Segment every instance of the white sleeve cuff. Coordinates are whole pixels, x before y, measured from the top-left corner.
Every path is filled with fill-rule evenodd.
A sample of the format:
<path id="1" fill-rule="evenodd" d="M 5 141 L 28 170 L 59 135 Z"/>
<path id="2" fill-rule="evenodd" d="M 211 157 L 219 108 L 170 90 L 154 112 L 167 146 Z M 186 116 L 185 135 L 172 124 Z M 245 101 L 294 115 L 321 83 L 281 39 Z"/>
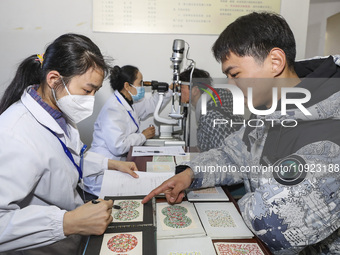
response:
<path id="1" fill-rule="evenodd" d="M 64 234 L 63 225 L 63 221 L 66 210 L 53 210 L 51 214 L 51 220 L 52 230 L 51 230 L 54 241 L 58 241 L 63 239 L 67 237 Z"/>

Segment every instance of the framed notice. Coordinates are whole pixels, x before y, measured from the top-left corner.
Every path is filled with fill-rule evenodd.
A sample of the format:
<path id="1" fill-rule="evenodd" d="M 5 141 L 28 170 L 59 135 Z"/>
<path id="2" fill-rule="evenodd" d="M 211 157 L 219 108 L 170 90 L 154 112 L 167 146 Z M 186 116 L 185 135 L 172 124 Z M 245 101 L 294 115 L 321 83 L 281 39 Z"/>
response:
<path id="1" fill-rule="evenodd" d="M 266 11 L 280 13 L 280 8 L 281 0 L 164 0 L 160 1 L 156 0 L 93 0 L 93 30 L 100 32 L 142 33 L 190 34 L 220 34 L 228 24 L 232 22 L 238 17 L 254 11 Z"/>

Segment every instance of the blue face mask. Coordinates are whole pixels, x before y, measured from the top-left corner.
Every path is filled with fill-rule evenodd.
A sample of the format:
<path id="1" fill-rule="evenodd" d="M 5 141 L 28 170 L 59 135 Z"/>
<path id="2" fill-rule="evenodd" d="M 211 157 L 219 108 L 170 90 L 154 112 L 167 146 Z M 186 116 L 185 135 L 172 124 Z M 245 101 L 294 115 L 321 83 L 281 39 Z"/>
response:
<path id="1" fill-rule="evenodd" d="M 135 87 L 135 86 L 131 84 L 129 84 L 137 90 L 137 94 L 136 95 L 130 94 L 132 93 L 128 91 L 130 95 L 131 95 L 134 102 L 140 101 L 140 100 L 144 98 L 145 92 L 145 88 L 141 86 L 142 87 Z"/>

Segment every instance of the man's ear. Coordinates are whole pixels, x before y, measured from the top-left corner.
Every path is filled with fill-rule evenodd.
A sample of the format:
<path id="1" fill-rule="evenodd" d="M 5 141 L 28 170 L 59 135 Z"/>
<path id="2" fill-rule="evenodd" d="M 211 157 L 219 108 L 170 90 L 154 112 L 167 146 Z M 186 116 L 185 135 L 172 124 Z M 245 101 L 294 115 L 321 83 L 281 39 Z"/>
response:
<path id="1" fill-rule="evenodd" d="M 198 86 L 193 86 L 192 89 L 191 94 L 192 92 L 192 96 L 196 96 L 199 95 L 200 96 L 201 94 L 200 90 Z"/>
<path id="2" fill-rule="evenodd" d="M 282 74 L 282 73 L 285 69 L 287 64 L 286 60 L 286 56 L 284 51 L 282 49 L 275 47 L 270 51 L 269 55 L 271 63 L 271 72 L 272 72 L 274 77 L 276 77 Z"/>
<path id="3" fill-rule="evenodd" d="M 53 70 L 49 72 L 46 77 L 46 81 L 48 85 L 51 89 L 56 88 L 54 87 L 58 84 L 58 80 L 59 81 L 61 76 L 59 72 L 54 70 Z"/>

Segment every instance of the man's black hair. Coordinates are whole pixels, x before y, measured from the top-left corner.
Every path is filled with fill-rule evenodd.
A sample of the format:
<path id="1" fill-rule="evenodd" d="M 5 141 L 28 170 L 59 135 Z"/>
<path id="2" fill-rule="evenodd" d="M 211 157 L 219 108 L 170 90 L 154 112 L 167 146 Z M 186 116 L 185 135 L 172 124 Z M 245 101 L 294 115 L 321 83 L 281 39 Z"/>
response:
<path id="1" fill-rule="evenodd" d="M 202 69 L 195 68 L 193 72 L 192 77 L 193 87 L 196 86 L 200 88 L 208 89 L 206 88 L 208 87 L 203 84 L 210 85 L 212 84 L 212 79 L 209 73 L 209 72 L 206 71 Z M 190 82 L 190 77 L 192 69 L 191 68 L 184 71 L 179 75 L 179 79 L 184 82 Z"/>
<path id="2" fill-rule="evenodd" d="M 258 13 L 254 12 L 247 15 L 239 17 L 224 30 L 214 44 L 212 50 L 217 61 L 222 62 L 233 53 L 240 57 L 251 56 L 255 58 L 259 63 L 263 63 L 264 59 L 268 56 L 269 52 L 275 47 L 282 49 L 285 53 L 287 62 L 289 68 L 293 69 L 296 53 L 296 46 L 294 36 L 289 26 L 283 17 L 277 14 L 264 12 Z"/>

